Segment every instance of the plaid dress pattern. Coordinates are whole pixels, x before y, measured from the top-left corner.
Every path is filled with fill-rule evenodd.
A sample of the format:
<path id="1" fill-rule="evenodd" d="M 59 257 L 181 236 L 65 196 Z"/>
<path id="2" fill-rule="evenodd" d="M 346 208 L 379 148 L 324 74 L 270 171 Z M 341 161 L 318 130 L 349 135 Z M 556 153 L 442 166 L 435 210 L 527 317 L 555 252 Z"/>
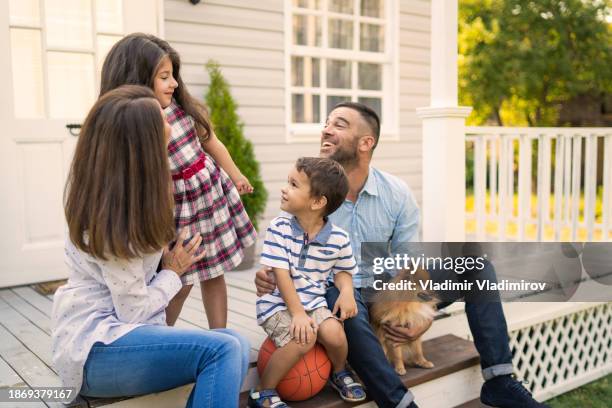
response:
<path id="1" fill-rule="evenodd" d="M 172 135 L 168 147 L 170 167 L 173 177 L 175 208 L 175 223 L 177 231 L 188 226 L 191 236 L 199 232 L 202 237 L 202 245 L 206 253 L 205 257 L 192 266 L 181 278 L 184 285 L 194 284 L 196 280 L 203 281 L 222 275 L 225 270 L 231 270 L 243 260 L 243 249 L 254 244 L 256 239 L 256 232 L 244 208 L 237 190 L 229 177 L 203 149 L 196 133 L 193 120 L 174 100 L 165 110 L 167 119 L 172 128 Z M 196 162 L 204 160 L 204 165 L 196 171 L 192 171 Z M 182 173 L 182 177 L 175 176 Z"/>

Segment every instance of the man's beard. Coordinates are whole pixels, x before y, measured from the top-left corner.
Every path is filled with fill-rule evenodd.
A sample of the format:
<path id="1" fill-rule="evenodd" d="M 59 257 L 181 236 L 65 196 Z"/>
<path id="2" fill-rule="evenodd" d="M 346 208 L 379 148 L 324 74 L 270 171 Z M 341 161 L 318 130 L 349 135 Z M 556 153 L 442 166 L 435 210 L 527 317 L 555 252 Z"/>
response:
<path id="1" fill-rule="evenodd" d="M 351 145 L 347 146 L 341 146 L 333 153 L 327 158 L 329 158 L 336 161 L 340 164 L 347 170 L 356 167 L 358 163 L 357 147 L 358 143 L 358 139 L 356 137 Z"/>

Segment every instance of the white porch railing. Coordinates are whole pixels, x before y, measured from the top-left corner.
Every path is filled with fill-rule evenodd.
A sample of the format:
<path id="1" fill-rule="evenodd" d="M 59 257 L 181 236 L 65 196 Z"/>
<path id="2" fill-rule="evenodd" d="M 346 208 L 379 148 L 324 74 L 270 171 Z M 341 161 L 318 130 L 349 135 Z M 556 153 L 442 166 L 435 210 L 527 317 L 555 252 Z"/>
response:
<path id="1" fill-rule="evenodd" d="M 569 241 L 576 240 L 591 241 L 610 240 L 612 224 L 612 128 L 520 128 L 498 127 L 466 127 L 466 157 L 473 160 L 473 186 L 468 186 L 466 221 L 466 234 L 470 238 L 482 241 L 488 240 L 545 241 Z"/>

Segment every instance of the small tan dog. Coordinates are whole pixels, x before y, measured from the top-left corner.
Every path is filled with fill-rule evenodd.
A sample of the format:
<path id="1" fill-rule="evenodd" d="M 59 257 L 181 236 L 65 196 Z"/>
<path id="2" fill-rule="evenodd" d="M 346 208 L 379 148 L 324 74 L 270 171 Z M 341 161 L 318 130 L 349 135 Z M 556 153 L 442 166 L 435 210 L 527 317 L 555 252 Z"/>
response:
<path id="1" fill-rule="evenodd" d="M 431 321 L 436 312 L 437 299 L 429 292 L 421 288 L 419 281 L 424 281 L 428 279 L 428 273 L 423 270 L 417 270 L 416 274 L 411 274 L 409 270 L 402 270 L 390 281 L 396 283 L 403 280 L 415 282 L 417 289 L 413 291 L 403 290 L 388 290 L 377 293 L 373 299 L 373 305 L 370 309 L 370 321 L 375 333 L 383 347 L 385 354 L 399 375 L 406 374 L 405 363 L 422 368 L 431 368 L 435 365 L 423 356 L 422 343 L 420 337 L 408 343 L 396 346 L 385 338 L 384 325 L 408 327 L 422 327 Z"/>

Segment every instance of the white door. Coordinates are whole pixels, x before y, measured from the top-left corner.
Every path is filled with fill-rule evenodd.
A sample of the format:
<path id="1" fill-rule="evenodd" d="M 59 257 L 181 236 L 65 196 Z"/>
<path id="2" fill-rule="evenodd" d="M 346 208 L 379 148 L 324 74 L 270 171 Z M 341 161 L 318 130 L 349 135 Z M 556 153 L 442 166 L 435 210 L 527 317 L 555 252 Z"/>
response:
<path id="1" fill-rule="evenodd" d="M 63 262 L 63 249 L 66 230 L 62 204 L 64 184 L 77 138 L 65 126 L 70 123 L 81 123 L 97 96 L 99 88 L 99 73 L 104 57 L 112 45 L 126 33 L 138 31 L 160 34 L 163 7 L 161 0 L 11 0 L 0 2 L 0 77 L 3 85 L 0 90 L 0 185 L 0 287 L 12 286 L 64 278 L 68 275 Z"/>

